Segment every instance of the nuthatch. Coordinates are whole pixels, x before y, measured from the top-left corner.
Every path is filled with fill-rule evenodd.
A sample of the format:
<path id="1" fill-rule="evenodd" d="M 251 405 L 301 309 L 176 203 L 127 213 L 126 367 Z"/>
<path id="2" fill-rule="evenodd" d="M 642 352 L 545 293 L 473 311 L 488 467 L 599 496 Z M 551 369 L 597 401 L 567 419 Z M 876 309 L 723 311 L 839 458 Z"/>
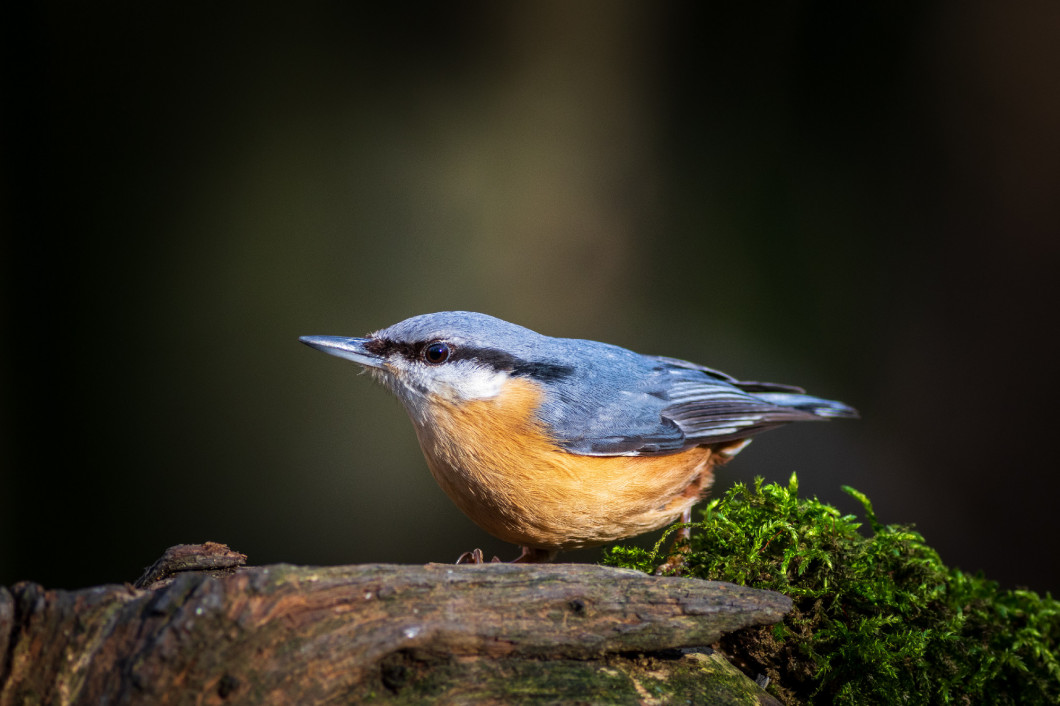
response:
<path id="1" fill-rule="evenodd" d="M 490 316 L 469 312 L 445 312 L 416 316 L 362 338 L 307 336 L 299 340 L 324 352 L 356 362 L 369 371 L 400 399 L 410 416 L 432 475 L 457 506 L 473 521 L 495 537 L 522 546 L 521 562 L 550 561 L 558 551 L 593 546 L 651 531 L 681 518 L 688 522 L 691 509 L 712 484 L 713 468 L 733 458 L 757 433 L 791 422 L 858 416 L 855 410 L 844 404 L 807 395 L 801 388 L 770 383 L 739 381 L 723 373 L 679 359 L 638 354 L 627 349 L 594 341 L 549 337 Z M 482 561 L 478 549 L 471 559 Z"/>

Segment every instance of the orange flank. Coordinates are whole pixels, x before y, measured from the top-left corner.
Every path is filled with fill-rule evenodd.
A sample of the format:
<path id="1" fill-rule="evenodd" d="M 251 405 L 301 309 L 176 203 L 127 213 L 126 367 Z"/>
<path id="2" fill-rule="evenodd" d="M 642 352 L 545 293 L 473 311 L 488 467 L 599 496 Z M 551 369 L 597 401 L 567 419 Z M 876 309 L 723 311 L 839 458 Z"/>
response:
<path id="1" fill-rule="evenodd" d="M 490 399 L 461 402 L 459 406 L 438 397 L 430 400 L 428 417 L 416 424 L 419 441 L 435 479 L 461 510 L 486 531 L 508 542 L 539 549 L 562 550 L 592 546 L 650 531 L 675 521 L 707 491 L 713 479 L 712 469 L 731 458 L 724 449 L 741 444 L 730 442 L 713 447 L 695 447 L 672 454 L 636 456 L 585 456 L 572 454 L 557 446 L 534 415 L 542 396 L 535 382 L 522 378 L 509 379 L 500 394 Z"/>

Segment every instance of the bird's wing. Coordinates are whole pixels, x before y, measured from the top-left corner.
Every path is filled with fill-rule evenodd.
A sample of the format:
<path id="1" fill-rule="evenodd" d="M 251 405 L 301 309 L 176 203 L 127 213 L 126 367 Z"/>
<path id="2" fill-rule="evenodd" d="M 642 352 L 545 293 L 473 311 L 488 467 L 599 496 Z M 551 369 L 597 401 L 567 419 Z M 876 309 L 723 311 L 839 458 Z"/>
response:
<path id="1" fill-rule="evenodd" d="M 651 455 L 673 453 L 690 447 L 739 440 L 789 422 L 857 416 L 854 410 L 841 403 L 805 395 L 800 388 L 769 383 L 741 382 L 716 371 L 673 359 L 655 358 L 656 364 L 633 386 L 599 386 L 586 398 L 566 401 L 564 419 L 548 420 L 560 446 L 573 453 L 584 455 Z"/>
<path id="2" fill-rule="evenodd" d="M 698 371 L 711 378 L 733 385 L 746 392 L 778 392 L 805 393 L 805 389 L 795 386 L 767 382 L 741 381 L 723 372 L 704 366 L 680 359 L 661 356 L 645 356 L 663 366 L 673 369 Z"/>

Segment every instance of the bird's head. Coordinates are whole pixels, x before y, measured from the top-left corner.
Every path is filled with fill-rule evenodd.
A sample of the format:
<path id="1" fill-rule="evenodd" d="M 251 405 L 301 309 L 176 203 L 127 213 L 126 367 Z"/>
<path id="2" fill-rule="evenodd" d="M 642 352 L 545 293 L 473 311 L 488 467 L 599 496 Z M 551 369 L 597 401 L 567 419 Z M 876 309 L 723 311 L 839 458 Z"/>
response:
<path id="1" fill-rule="evenodd" d="M 500 393 L 507 381 L 516 376 L 531 378 L 540 383 L 554 382 L 570 375 L 574 368 L 558 359 L 548 342 L 556 340 L 488 315 L 470 312 L 441 312 L 416 316 L 361 338 L 326 336 L 307 336 L 299 338 L 302 342 L 321 351 L 356 362 L 370 372 L 397 395 L 411 411 L 420 408 L 427 400 L 440 399 L 453 403 L 492 398 Z"/>

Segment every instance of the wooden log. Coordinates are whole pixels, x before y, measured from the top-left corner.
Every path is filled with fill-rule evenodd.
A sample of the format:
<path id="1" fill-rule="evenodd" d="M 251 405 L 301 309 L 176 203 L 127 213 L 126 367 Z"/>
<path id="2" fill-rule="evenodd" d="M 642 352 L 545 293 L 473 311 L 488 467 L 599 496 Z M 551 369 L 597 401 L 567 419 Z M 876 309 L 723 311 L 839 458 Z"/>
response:
<path id="1" fill-rule="evenodd" d="M 645 575 L 638 572 L 587 565 L 439 565 L 414 566 L 375 564 L 321 568 L 280 565 L 223 569 L 227 576 L 186 570 L 142 590 L 125 583 L 65 592 L 24 582 L 0 591 L 0 706 L 28 703 L 117 704 L 148 703 L 311 703 L 336 699 L 348 702 L 371 697 L 414 701 L 428 696 L 465 701 L 505 700 L 520 689 L 536 690 L 542 700 L 563 699 L 564 687 L 582 695 L 598 687 L 617 695 L 607 680 L 623 682 L 641 702 L 644 679 L 669 682 L 667 675 L 718 667 L 709 650 L 684 656 L 674 650 L 709 645 L 727 631 L 778 621 L 791 605 L 783 595 L 723 583 Z M 755 692 L 754 684 L 725 664 L 737 691 Z M 663 660 L 645 668 L 637 659 Z"/>

